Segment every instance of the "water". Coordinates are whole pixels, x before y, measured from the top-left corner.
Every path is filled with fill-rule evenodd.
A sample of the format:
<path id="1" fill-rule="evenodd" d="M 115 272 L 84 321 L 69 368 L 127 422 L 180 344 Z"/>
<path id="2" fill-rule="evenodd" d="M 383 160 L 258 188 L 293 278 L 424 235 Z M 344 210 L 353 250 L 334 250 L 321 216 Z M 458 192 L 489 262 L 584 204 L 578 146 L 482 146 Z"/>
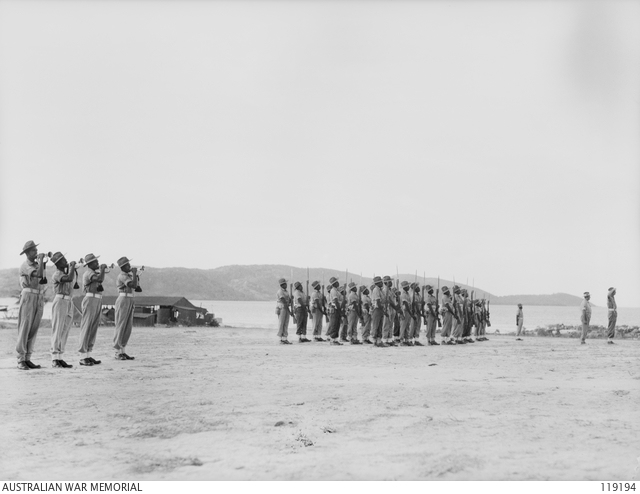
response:
<path id="1" fill-rule="evenodd" d="M 277 329 L 277 318 L 275 314 L 275 302 L 255 301 L 227 301 L 191 300 L 194 305 L 201 306 L 214 313 L 216 317 L 222 318 L 224 325 L 240 328 L 258 328 Z M 524 306 L 524 327 L 528 329 L 555 324 L 576 325 L 580 324 L 580 307 L 536 306 Z M 515 331 L 515 320 L 517 308 L 513 306 L 493 305 L 491 309 L 491 318 L 492 326 L 488 332 L 492 332 L 497 328 L 501 333 Z M 640 308 L 619 308 L 617 325 L 640 326 Z M 603 307 L 593 307 L 591 325 L 607 325 L 607 309 Z M 46 303 L 44 310 L 44 319 L 51 319 L 51 303 Z M 0 305 L 11 305 L 15 303 L 15 299 L 0 299 Z"/>
<path id="2" fill-rule="evenodd" d="M 275 313 L 275 302 L 219 301 L 199 301 L 191 301 L 196 306 L 201 306 L 223 319 L 224 325 L 242 328 L 262 328 L 277 329 L 277 317 Z M 580 307 L 538 306 L 525 306 L 523 310 L 524 314 L 524 327 L 528 329 L 555 324 L 576 325 L 580 324 Z M 492 326 L 489 331 L 497 329 L 501 332 L 514 331 L 516 327 L 515 322 L 517 306 L 491 306 L 491 320 Z M 617 325 L 640 326 L 640 308 L 619 308 Z M 591 324 L 606 326 L 608 313 L 606 308 L 593 306 Z"/>

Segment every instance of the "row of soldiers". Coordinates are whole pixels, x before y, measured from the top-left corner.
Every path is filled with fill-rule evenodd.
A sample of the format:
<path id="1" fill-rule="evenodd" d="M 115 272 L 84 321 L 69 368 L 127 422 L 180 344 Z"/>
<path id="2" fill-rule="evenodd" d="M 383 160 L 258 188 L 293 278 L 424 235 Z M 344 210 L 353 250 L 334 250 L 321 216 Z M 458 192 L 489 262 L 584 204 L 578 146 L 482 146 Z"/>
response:
<path id="1" fill-rule="evenodd" d="M 346 342 L 356 345 L 366 343 L 378 347 L 401 346 L 424 346 L 419 339 L 422 323 L 426 326 L 426 340 L 428 345 L 441 345 L 435 341 L 436 327 L 441 327 L 442 345 L 456 345 L 488 340 L 485 335 L 486 326 L 490 326 L 490 302 L 484 299 L 474 299 L 474 293 L 454 285 L 451 292 L 447 286 L 442 286 L 442 300 L 440 300 L 440 289 L 427 284 L 421 288 L 420 283 L 395 280 L 388 276 L 375 276 L 369 287 L 352 282 L 343 284 L 335 277 L 331 277 L 326 288 L 317 281 L 310 283 L 314 291 L 309 295 L 308 280 L 306 294 L 299 281 L 287 286 L 288 282 L 284 277 L 279 280 L 276 313 L 279 319 L 278 335 L 282 344 L 292 344 L 288 339 L 288 327 L 291 317 L 296 325 L 300 343 L 311 342 L 306 336 L 308 320 L 312 321 L 314 341 L 326 341 L 322 336 L 323 318 L 327 325 L 326 333 L 331 345 L 341 345 Z M 358 322 L 360 322 L 362 341 L 358 337 Z"/>
<path id="2" fill-rule="evenodd" d="M 54 300 L 52 306 L 52 320 L 51 348 L 52 368 L 73 368 L 63 358 L 68 337 L 73 318 L 72 290 L 79 288 L 77 268 L 81 265 L 74 261 L 68 262 L 64 255 L 58 252 L 48 254 L 38 253 L 37 244 L 28 240 L 20 254 L 26 254 L 26 259 L 19 269 L 21 293 L 18 316 L 18 339 L 16 347 L 19 370 L 37 369 L 42 367 L 33 363 L 31 359 L 44 309 L 44 287 L 48 282 L 46 275 L 46 263 L 49 259 L 56 267 L 53 277 Z M 82 285 L 84 296 L 81 306 L 81 316 L 79 343 L 80 365 L 87 366 L 99 365 L 101 361 L 93 358 L 92 354 L 102 311 L 102 283 L 108 268 L 107 264 L 99 264 L 98 257 L 91 253 L 82 259 L 82 265 L 87 268 L 82 275 Z M 130 260 L 125 256 L 116 261 L 121 270 L 116 282 L 119 294 L 115 306 L 115 328 L 113 342 L 116 360 L 134 360 L 125 351 L 132 329 L 134 309 L 133 291 L 141 291 L 138 283 L 137 268 L 130 265 Z"/>

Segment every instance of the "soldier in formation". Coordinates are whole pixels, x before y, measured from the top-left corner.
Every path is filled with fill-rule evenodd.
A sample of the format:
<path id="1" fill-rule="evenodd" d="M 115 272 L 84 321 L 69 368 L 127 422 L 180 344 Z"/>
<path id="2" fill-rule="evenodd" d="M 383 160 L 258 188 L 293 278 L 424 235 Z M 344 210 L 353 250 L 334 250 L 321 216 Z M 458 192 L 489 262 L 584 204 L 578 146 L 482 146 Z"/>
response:
<path id="1" fill-rule="evenodd" d="M 300 282 L 294 282 L 291 295 L 287 290 L 287 279 L 279 279 L 280 288 L 277 293 L 279 326 L 278 336 L 283 344 L 287 344 L 287 329 L 289 318 L 293 316 L 300 342 L 306 342 L 307 316 L 313 323 L 314 342 L 326 342 L 322 335 L 322 322 L 325 318 L 327 323 L 326 335 L 331 345 L 341 345 L 348 342 L 352 345 L 371 344 L 376 347 L 405 346 L 425 346 L 420 340 L 420 329 L 424 319 L 426 343 L 430 346 L 438 346 L 435 337 L 437 327 L 442 325 L 442 345 L 456 345 L 488 340 L 485 335 L 486 326 L 490 325 L 488 306 L 485 299 L 474 299 L 467 290 L 454 285 L 452 294 L 447 286 L 442 287 L 442 307 L 432 285 L 425 285 L 423 289 L 418 282 L 401 281 L 399 290 L 393 286 L 394 280 L 389 276 L 375 276 L 370 286 L 359 286 L 353 282 L 341 285 L 338 278 L 332 276 L 327 287 L 328 299 L 323 294 L 323 287 L 318 280 L 311 283 L 313 290 L 310 296 L 305 293 Z M 361 340 L 358 335 L 358 321 L 361 329 Z"/>

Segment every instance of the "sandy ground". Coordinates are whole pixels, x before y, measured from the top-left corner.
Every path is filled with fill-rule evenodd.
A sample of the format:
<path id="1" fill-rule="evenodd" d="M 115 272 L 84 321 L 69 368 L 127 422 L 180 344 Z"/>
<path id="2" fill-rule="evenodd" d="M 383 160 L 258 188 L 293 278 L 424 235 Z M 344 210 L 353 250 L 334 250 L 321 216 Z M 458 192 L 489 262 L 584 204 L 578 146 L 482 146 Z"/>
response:
<path id="1" fill-rule="evenodd" d="M 115 361 L 109 349 L 113 328 L 100 327 L 94 356 L 104 361 L 99 367 L 79 367 L 73 351 L 65 359 L 76 366 L 71 370 L 51 369 L 47 351 L 50 329 L 41 329 L 33 361 L 44 365 L 42 370 L 18 371 L 14 362 L 15 329 L 0 329 L 1 436 L 0 480 L 43 480 L 377 480 L 620 480 L 637 478 L 640 452 L 640 342 L 591 340 L 581 347 L 576 339 L 528 337 L 522 343 L 505 336 L 490 337 L 490 341 L 457 347 L 406 347 L 381 349 L 364 346 L 329 347 L 325 342 L 279 346 L 273 331 L 223 328 L 135 328 L 128 351 L 136 361 Z M 75 351 L 79 328 L 72 328 L 68 348 Z"/>

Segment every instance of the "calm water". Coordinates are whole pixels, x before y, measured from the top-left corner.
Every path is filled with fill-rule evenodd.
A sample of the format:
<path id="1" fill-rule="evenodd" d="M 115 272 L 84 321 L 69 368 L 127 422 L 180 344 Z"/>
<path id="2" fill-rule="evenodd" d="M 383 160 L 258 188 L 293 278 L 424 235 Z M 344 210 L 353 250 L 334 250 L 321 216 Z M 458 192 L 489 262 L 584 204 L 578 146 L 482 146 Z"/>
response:
<path id="1" fill-rule="evenodd" d="M 216 301 L 191 301 L 195 305 L 204 307 L 222 319 L 224 325 L 242 328 L 255 327 L 277 329 L 277 318 L 275 314 L 275 302 Z M 524 306 L 523 310 L 524 314 L 524 328 L 533 329 L 538 326 L 543 326 L 554 324 L 576 325 L 580 323 L 580 307 L 534 306 L 528 307 Z M 516 306 L 491 306 L 491 330 L 498 329 L 502 332 L 515 330 Z M 640 308 L 619 308 L 617 325 L 627 325 L 640 326 Z M 607 325 L 607 309 L 602 307 L 593 307 L 591 325 Z M 291 321 L 290 327 L 294 326 Z"/>
<path id="2" fill-rule="evenodd" d="M 216 317 L 222 318 L 224 325 L 242 328 L 262 328 L 277 329 L 277 318 L 275 314 L 275 302 L 220 301 L 198 300 L 191 300 L 194 305 L 201 306 L 214 313 Z M 524 327 L 528 329 L 553 324 L 577 325 L 580 321 L 580 307 L 534 306 L 524 306 Z M 491 314 L 492 330 L 497 329 L 502 332 L 515 330 L 516 306 L 491 306 Z M 618 325 L 640 326 L 640 308 L 618 308 Z M 607 309 L 602 307 L 594 307 L 591 321 L 593 325 L 607 325 Z M 50 319 L 52 303 L 46 303 L 44 310 L 44 319 Z M 12 305 L 16 299 L 0 299 L 0 305 Z M 294 327 L 292 321 L 289 327 Z"/>

